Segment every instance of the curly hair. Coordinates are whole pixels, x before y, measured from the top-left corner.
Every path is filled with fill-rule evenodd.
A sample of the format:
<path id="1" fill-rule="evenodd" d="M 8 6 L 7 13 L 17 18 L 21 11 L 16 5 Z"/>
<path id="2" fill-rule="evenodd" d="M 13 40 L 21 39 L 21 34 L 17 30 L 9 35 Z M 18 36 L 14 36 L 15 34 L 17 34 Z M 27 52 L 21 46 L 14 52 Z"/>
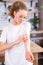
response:
<path id="1" fill-rule="evenodd" d="M 15 1 L 10 7 L 10 14 L 8 14 L 14 18 L 14 11 L 17 12 L 21 9 L 27 10 L 26 4 L 22 1 Z"/>

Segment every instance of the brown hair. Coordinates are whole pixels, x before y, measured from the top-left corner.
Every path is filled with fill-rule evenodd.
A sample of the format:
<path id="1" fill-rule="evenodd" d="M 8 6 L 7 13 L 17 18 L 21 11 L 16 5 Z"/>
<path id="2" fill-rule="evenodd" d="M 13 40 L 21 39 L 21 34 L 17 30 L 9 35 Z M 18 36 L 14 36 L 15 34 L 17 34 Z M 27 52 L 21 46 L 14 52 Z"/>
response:
<path id="1" fill-rule="evenodd" d="M 14 19 L 14 14 L 13 16 L 15 10 L 16 13 L 17 11 L 18 13 L 19 9 L 22 9 L 27 10 L 26 4 L 24 2 L 20 1 L 16 1 L 11 5 L 10 10 L 10 14 Z"/>

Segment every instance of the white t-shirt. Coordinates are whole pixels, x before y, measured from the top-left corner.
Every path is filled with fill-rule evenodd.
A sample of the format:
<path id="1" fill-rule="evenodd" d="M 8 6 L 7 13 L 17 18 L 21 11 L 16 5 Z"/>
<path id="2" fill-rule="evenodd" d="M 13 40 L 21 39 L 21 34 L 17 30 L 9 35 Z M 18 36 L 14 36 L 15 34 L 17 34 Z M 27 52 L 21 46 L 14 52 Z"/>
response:
<path id="1" fill-rule="evenodd" d="M 17 25 L 17 26 L 10 23 L 5 27 L 1 35 L 0 42 L 6 42 L 10 44 L 10 42 L 12 42 L 16 40 L 16 38 L 17 40 L 19 36 L 26 33 L 26 34 L 30 34 L 30 23 L 26 22 L 24 22 L 19 25 Z M 25 51 L 24 42 L 21 42 L 21 43 L 12 47 L 12 48 L 5 51 L 5 65 L 32 65 L 32 63 L 27 61 L 25 58 Z"/>

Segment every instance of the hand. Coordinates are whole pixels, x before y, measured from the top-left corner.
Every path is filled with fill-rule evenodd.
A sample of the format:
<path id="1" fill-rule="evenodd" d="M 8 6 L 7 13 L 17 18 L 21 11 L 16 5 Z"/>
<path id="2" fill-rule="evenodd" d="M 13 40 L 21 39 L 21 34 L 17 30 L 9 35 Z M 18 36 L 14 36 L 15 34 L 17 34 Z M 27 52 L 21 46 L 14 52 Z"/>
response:
<path id="1" fill-rule="evenodd" d="M 32 53 L 27 51 L 25 53 L 26 60 L 31 61 L 29 62 L 33 62 L 34 58 Z"/>
<path id="2" fill-rule="evenodd" d="M 23 35 L 19 36 L 19 38 L 17 40 L 20 42 L 24 41 L 23 40 Z"/>
<path id="3" fill-rule="evenodd" d="M 28 39 L 28 38 L 27 34 L 24 34 L 23 36 L 23 40 L 25 43 Z"/>
<path id="4" fill-rule="evenodd" d="M 19 43 L 23 41 L 26 42 L 24 41 L 28 40 L 28 36 L 25 34 L 24 34 L 20 36 L 19 37 L 17 40 Z"/>
<path id="5" fill-rule="evenodd" d="M 24 42 L 29 39 L 28 38 L 27 34 L 25 34 L 21 35 L 18 39 L 21 41 L 25 41 Z"/>

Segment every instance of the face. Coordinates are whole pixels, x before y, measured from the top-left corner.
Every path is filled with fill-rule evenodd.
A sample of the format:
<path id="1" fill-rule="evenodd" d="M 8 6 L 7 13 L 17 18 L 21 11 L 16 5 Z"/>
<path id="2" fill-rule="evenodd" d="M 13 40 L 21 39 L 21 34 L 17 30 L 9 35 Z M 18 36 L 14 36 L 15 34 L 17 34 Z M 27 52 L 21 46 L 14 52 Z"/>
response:
<path id="1" fill-rule="evenodd" d="M 18 12 L 14 12 L 14 19 L 17 24 L 20 24 L 21 23 L 26 19 L 27 15 L 27 11 L 25 10 L 19 10 Z"/>

